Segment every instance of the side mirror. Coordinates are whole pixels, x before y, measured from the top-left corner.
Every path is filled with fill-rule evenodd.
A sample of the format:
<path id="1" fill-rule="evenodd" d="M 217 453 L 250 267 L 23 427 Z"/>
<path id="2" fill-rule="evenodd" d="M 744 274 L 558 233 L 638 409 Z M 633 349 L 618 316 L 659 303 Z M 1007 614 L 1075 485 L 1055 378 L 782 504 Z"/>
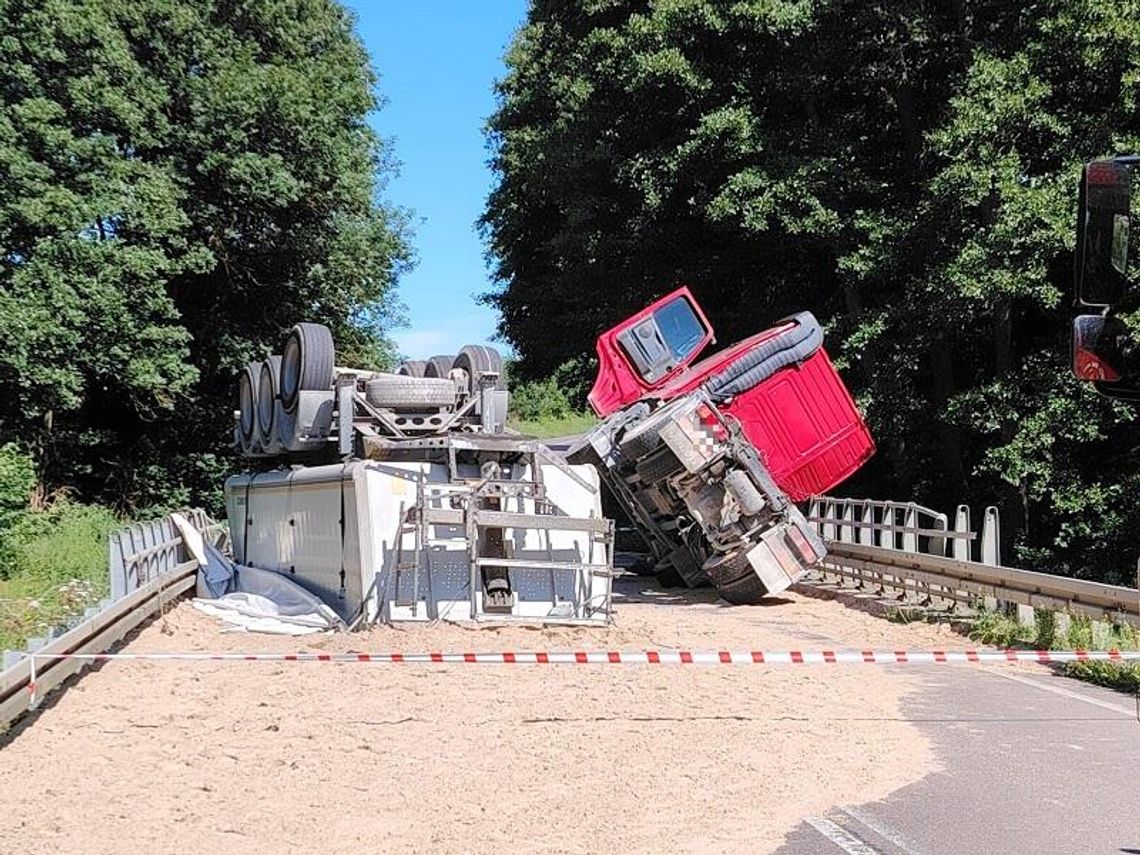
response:
<path id="1" fill-rule="evenodd" d="M 1137 246 L 1130 247 L 1130 203 L 1134 167 L 1138 165 L 1136 158 L 1118 158 L 1113 160 L 1097 161 L 1087 164 L 1082 175 L 1078 221 L 1076 264 L 1076 301 L 1078 306 L 1099 307 L 1111 306 L 1126 297 L 1130 289 L 1130 276 L 1135 276 L 1140 265 Z"/>
<path id="2" fill-rule="evenodd" d="M 1120 319 L 1095 315 L 1080 315 L 1074 319 L 1072 333 L 1072 370 L 1078 379 L 1095 383 L 1096 390 L 1108 396 L 1130 400 L 1140 400 L 1140 344 Z"/>
<path id="3" fill-rule="evenodd" d="M 657 383 L 680 365 L 687 365 L 711 340 L 712 332 L 689 298 L 687 293 L 678 293 L 653 307 L 646 315 L 616 334 L 617 342 L 642 380 L 649 384 Z"/>

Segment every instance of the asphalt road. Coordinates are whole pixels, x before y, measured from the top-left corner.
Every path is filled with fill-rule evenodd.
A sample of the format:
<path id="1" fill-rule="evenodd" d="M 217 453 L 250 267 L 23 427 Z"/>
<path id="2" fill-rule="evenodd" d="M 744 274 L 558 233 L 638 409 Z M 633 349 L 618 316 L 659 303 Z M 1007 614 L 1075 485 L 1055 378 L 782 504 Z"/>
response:
<path id="1" fill-rule="evenodd" d="M 932 741 L 942 769 L 878 802 L 842 806 L 823 816 L 808 817 L 779 852 L 783 855 L 847 853 L 858 855 L 964 855 L 978 853 L 1140 853 L 1140 725 L 1133 697 L 1050 674 L 1028 676 L 1022 670 L 953 667 L 924 671 L 924 690 L 912 694 L 903 712 Z"/>

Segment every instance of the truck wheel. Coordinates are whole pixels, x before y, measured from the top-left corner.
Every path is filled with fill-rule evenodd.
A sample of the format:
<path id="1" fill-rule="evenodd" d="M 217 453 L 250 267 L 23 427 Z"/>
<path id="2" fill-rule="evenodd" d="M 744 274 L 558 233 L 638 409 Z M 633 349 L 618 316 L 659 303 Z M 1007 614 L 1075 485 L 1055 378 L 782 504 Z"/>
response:
<path id="1" fill-rule="evenodd" d="M 688 587 L 684 579 L 676 569 L 671 564 L 667 563 L 660 566 L 656 573 L 656 577 L 659 583 L 664 587 L 669 588 Z"/>
<path id="2" fill-rule="evenodd" d="M 672 409 L 666 407 L 636 423 L 627 430 L 619 442 L 619 447 L 623 456 L 631 460 L 636 460 L 647 455 L 660 445 L 660 430 L 667 422 L 672 413 Z"/>
<path id="3" fill-rule="evenodd" d="M 396 371 L 396 375 L 418 378 L 422 378 L 426 376 L 427 362 L 422 360 L 410 360 L 401 364 Z"/>
<path id="4" fill-rule="evenodd" d="M 428 377 L 441 378 L 445 379 L 449 377 L 451 369 L 454 367 L 455 359 L 455 355 L 435 355 L 428 360 L 425 368 L 425 372 L 423 376 Z"/>
<path id="5" fill-rule="evenodd" d="M 638 461 L 635 466 L 637 473 L 643 482 L 648 485 L 664 479 L 683 470 L 683 465 L 672 451 L 667 448 L 661 448 L 657 453 Z"/>
<path id="6" fill-rule="evenodd" d="M 277 355 L 272 355 L 261 363 L 257 401 L 257 421 L 262 443 L 266 445 L 272 443 L 274 423 L 276 412 L 275 406 L 280 394 L 280 384 L 282 357 Z"/>
<path id="7" fill-rule="evenodd" d="M 286 410 L 291 412 L 295 409 L 299 391 L 327 391 L 333 386 L 335 351 L 331 331 L 324 325 L 312 323 L 299 323 L 290 330 L 281 359 L 281 367 L 279 379 L 281 401 Z"/>
<path id="8" fill-rule="evenodd" d="M 453 381 L 436 378 L 418 378 L 395 375 L 389 375 L 372 379 L 365 384 L 365 394 L 367 402 L 378 408 L 416 410 L 437 409 L 443 407 L 453 407 L 456 402 L 456 390 Z"/>
<path id="9" fill-rule="evenodd" d="M 473 394 L 478 388 L 478 377 L 485 373 L 493 373 L 499 376 L 494 388 L 500 390 L 506 390 L 506 379 L 502 370 L 502 360 L 500 355 L 494 348 L 478 345 L 467 345 L 461 349 L 454 362 L 453 368 L 462 369 L 467 373 L 469 380 L 469 392 Z"/>
<path id="10" fill-rule="evenodd" d="M 757 605 L 768 594 L 767 589 L 749 562 L 743 549 L 725 554 L 717 554 L 706 561 L 703 566 L 722 598 L 735 605 Z"/>
<path id="11" fill-rule="evenodd" d="M 257 396 L 260 383 L 260 374 L 261 362 L 249 362 L 239 377 L 239 394 L 240 430 L 244 446 L 254 439 L 257 426 Z"/>

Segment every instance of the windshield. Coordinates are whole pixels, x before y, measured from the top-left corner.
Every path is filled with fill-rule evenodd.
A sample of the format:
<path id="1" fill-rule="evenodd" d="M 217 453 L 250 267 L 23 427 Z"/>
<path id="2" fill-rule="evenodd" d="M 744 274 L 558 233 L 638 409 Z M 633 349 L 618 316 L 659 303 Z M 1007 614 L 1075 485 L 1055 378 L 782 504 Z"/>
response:
<path id="1" fill-rule="evenodd" d="M 690 357 L 703 340 L 706 331 L 686 298 L 680 297 L 654 311 L 653 317 L 669 349 L 678 361 L 683 361 Z"/>

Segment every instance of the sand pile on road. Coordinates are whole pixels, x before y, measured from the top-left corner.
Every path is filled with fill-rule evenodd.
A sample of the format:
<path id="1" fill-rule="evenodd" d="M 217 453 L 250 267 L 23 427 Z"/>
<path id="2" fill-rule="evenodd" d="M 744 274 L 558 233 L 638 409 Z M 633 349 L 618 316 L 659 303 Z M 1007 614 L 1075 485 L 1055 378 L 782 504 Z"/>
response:
<path id="1" fill-rule="evenodd" d="M 335 665 L 319 663 L 110 663 L 85 677 L 0 750 L 0 852 L 217 852 L 242 853 L 396 851 L 490 853 L 508 849 L 557 852 L 630 851 L 762 852 L 771 850 L 803 819 L 836 805 L 877 799 L 933 770 L 936 761 L 915 728 L 900 719 L 900 699 L 918 685 L 904 669 L 841 666 L 709 668 Z M 299 639 L 228 633 L 184 603 L 143 630 L 127 648 L 132 651 L 475 650 L 668 647 L 754 649 L 960 646 L 938 627 L 892 624 L 827 602 L 796 597 L 776 606 L 731 609 L 690 591 L 682 597 L 648 590 L 621 604 L 614 628 L 475 629 L 444 625 L 379 628 L 364 634 Z"/>

